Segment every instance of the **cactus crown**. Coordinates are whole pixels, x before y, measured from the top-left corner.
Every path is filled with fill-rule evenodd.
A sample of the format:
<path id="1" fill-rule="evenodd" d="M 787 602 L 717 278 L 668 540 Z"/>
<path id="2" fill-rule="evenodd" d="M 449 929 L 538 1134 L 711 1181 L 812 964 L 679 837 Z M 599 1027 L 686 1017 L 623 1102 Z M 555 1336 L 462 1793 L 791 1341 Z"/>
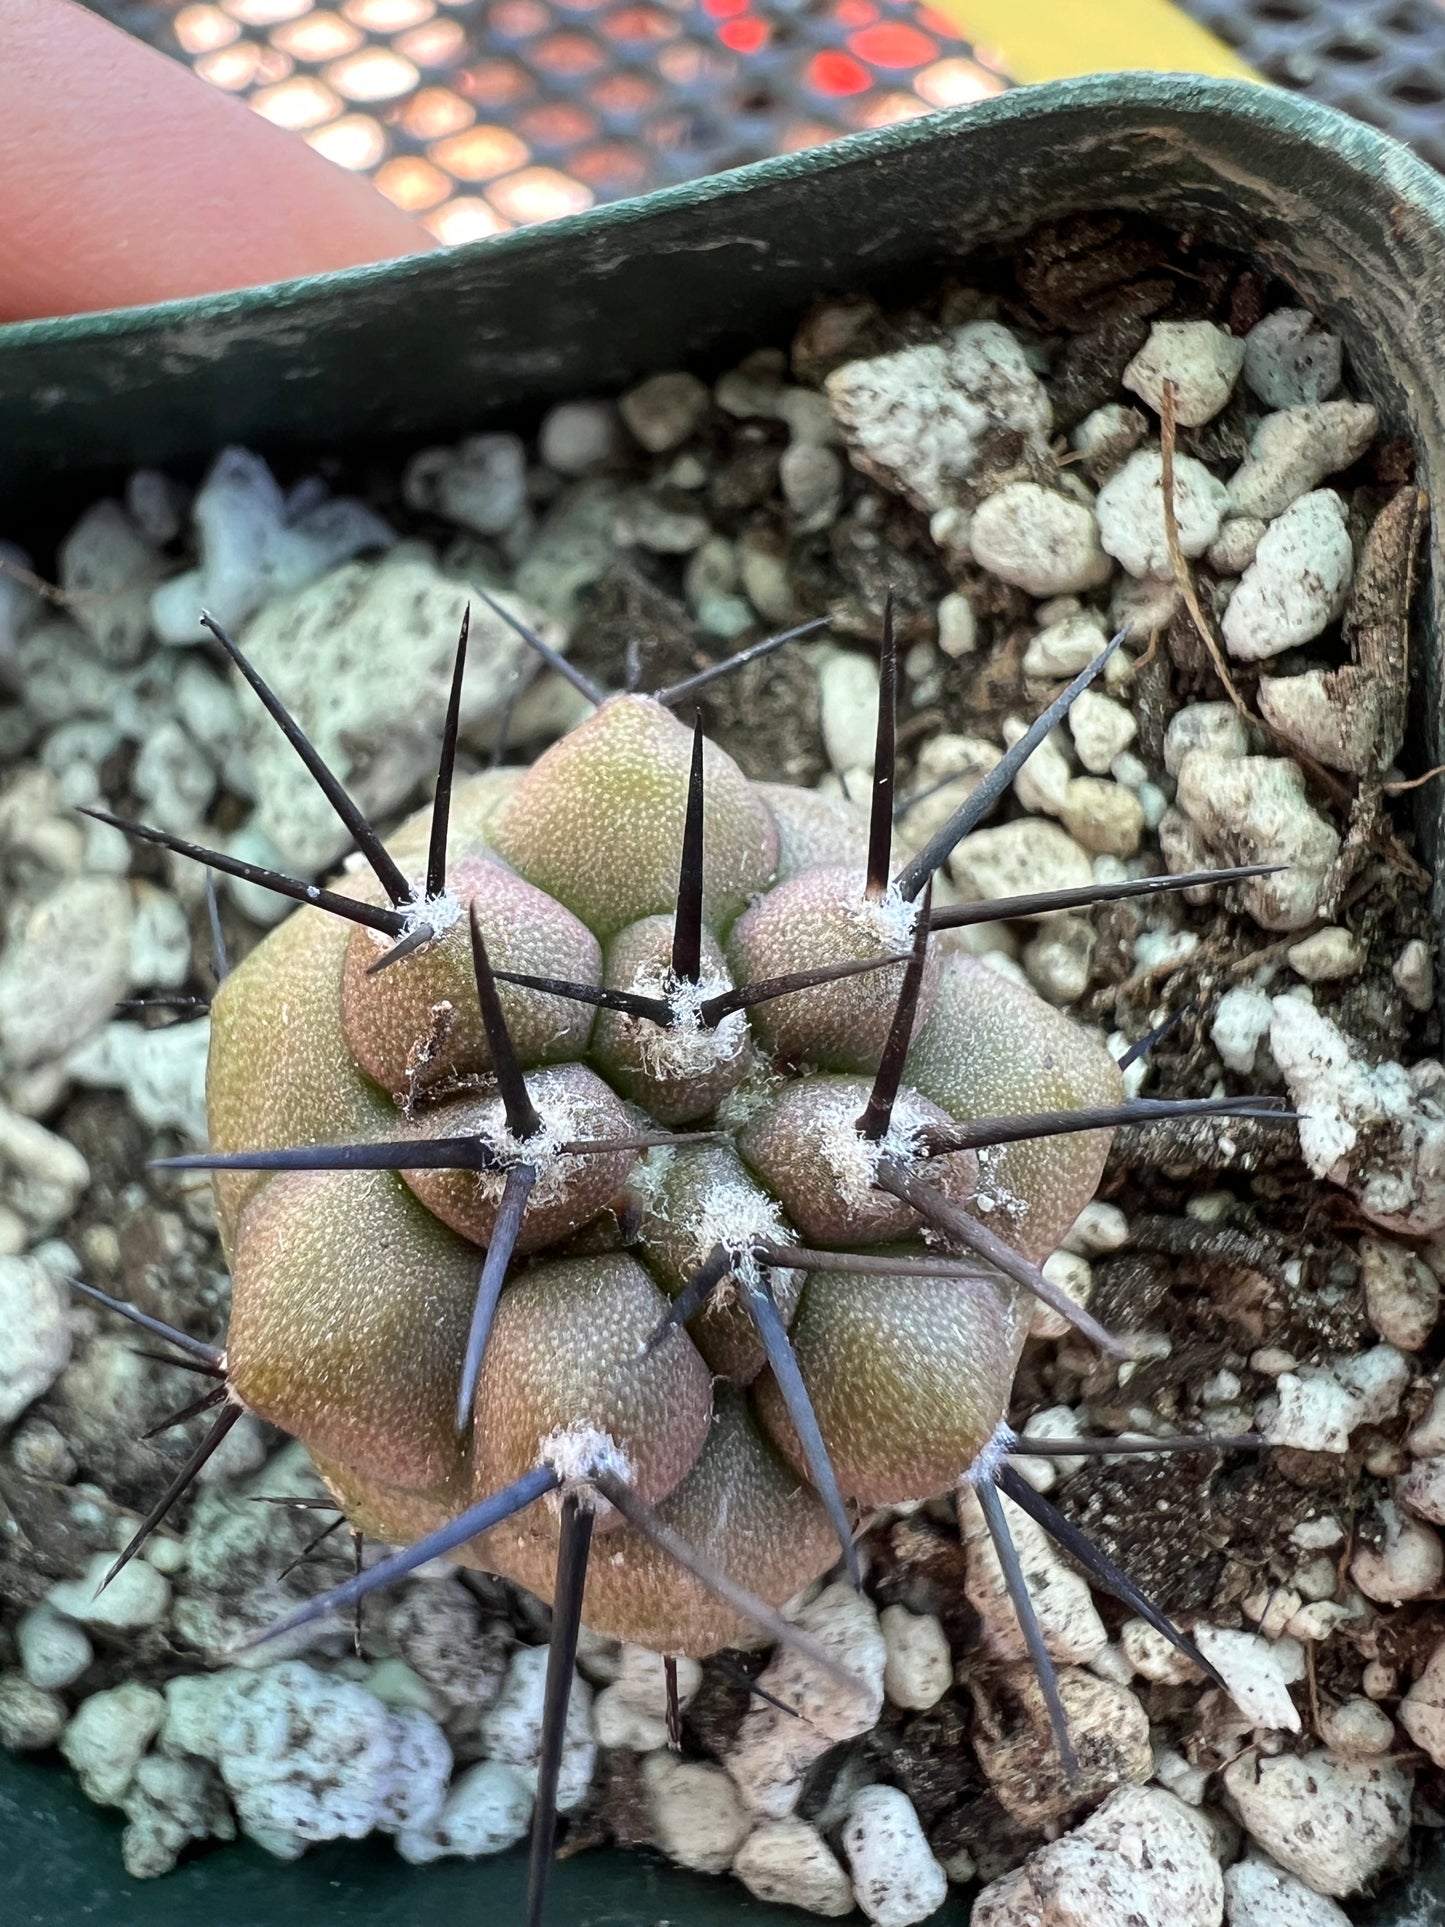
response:
<path id="1" fill-rule="evenodd" d="M 468 622 L 462 622 L 434 804 L 383 842 L 231 639 L 206 622 L 337 809 L 366 865 L 323 889 L 110 817 L 130 832 L 303 904 L 225 980 L 215 998 L 208 1092 L 213 1150 L 166 1164 L 212 1170 L 235 1295 L 224 1353 L 159 1327 L 214 1384 L 187 1412 L 219 1408 L 213 1429 L 116 1563 L 126 1563 L 246 1407 L 301 1438 L 352 1524 L 406 1548 L 271 1628 L 307 1623 L 443 1553 L 550 1595 L 555 1605 L 534 1847 L 532 1918 L 539 1917 L 578 1622 L 673 1654 L 710 1652 L 757 1626 L 839 1671 L 777 1608 L 839 1559 L 858 1582 L 857 1529 L 870 1507 L 976 1488 L 1069 1764 L 1072 1745 L 997 1493 L 1005 1492 L 1209 1673 L 1197 1650 L 1012 1469 L 1006 1413 L 1035 1295 L 1110 1354 L 1123 1345 L 1047 1282 L 1039 1267 L 1095 1190 L 1113 1128 L 1202 1106 L 1125 1100 L 1118 1066 L 1060 1013 L 956 947 L 959 926 L 1256 874 L 1252 869 L 1160 878 L 979 905 L 934 905 L 932 877 L 1123 638 L 1069 685 L 925 849 L 894 860 L 892 610 L 886 613 L 872 806 L 820 833 L 804 792 L 752 785 L 730 758 L 671 713 L 693 688 L 606 697 L 573 670 L 595 711 L 529 767 L 452 783 Z"/>

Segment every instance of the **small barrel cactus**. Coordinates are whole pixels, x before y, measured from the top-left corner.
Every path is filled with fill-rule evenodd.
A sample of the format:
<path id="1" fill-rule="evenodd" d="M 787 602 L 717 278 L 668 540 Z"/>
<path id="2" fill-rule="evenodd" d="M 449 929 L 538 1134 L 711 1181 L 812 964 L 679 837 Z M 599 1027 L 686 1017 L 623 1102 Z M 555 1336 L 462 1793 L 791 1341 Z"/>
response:
<path id="1" fill-rule="evenodd" d="M 762 1629 L 807 1645 L 777 1608 L 839 1560 L 858 1578 L 855 1535 L 869 1508 L 976 1487 L 1034 1652 L 1066 1762 L 1070 1739 L 996 1493 L 1004 1490 L 1204 1662 L 1009 1466 L 1008 1404 L 1035 1293 L 1116 1355 L 1121 1345 L 1046 1282 L 1039 1268 L 1096 1189 L 1114 1126 L 1195 1106 L 1125 1101 L 1120 1070 L 1095 1038 L 960 947 L 961 925 L 1246 874 L 1158 878 L 985 905 L 934 906 L 932 876 L 1107 657 L 1083 671 L 923 852 L 892 851 L 894 653 L 887 633 L 872 809 L 747 779 L 734 761 L 672 713 L 693 688 L 606 697 L 574 672 L 596 710 L 530 766 L 451 783 L 467 628 L 463 625 L 435 804 L 382 843 L 233 643 L 215 631 L 339 810 L 366 863 L 323 890 L 130 825 L 124 828 L 291 895 L 304 904 L 224 980 L 215 999 L 208 1083 L 212 1152 L 169 1162 L 212 1169 L 235 1294 L 224 1354 L 182 1340 L 216 1378 L 217 1426 L 146 1528 L 246 1407 L 303 1440 L 338 1504 L 359 1528 L 407 1549 L 282 1623 L 304 1621 L 441 1552 L 551 1597 L 556 1612 L 534 1856 L 534 1914 L 551 1846 L 557 1764 L 578 1622 L 669 1655 L 703 1655 Z"/>

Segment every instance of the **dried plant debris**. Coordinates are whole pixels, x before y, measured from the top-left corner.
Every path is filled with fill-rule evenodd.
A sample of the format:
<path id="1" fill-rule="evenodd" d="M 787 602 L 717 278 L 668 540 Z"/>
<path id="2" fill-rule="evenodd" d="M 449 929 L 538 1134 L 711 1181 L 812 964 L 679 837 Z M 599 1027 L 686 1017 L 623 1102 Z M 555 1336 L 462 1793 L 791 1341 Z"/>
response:
<path id="1" fill-rule="evenodd" d="M 121 1808 L 133 1874 L 240 1831 L 280 1856 L 379 1830 L 413 1863 L 531 1844 L 530 1918 L 541 1920 L 553 1851 L 645 1843 L 768 1901 L 907 1927 L 964 1886 L 978 1927 L 1102 1920 L 1321 1921 L 1404 1865 L 1445 1793 L 1445 1406 L 1436 1333 L 1445 1256 L 1445 1108 L 1425 871 L 1410 839 L 1405 754 L 1411 604 L 1429 506 L 1329 328 L 1251 266 L 1130 216 L 1063 221 L 901 310 L 832 300 L 712 382 L 665 370 L 625 394 L 416 454 L 402 475 L 279 479 L 249 451 L 223 450 L 196 491 L 143 471 L 44 554 L 0 560 L 11 703 L 0 711 L 0 861 L 9 900 L 0 977 L 0 1742 L 63 1751 L 92 1798 Z"/>

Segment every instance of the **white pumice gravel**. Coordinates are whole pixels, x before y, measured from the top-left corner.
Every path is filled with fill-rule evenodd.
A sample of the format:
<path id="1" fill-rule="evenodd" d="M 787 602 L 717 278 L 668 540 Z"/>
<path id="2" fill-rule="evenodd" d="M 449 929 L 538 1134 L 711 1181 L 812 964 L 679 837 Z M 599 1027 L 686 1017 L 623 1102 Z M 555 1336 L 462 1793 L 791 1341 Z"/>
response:
<path id="1" fill-rule="evenodd" d="M 1285 307 L 1265 315 L 1245 336 L 1243 368 L 1245 384 L 1272 410 L 1329 400 L 1340 384 L 1343 362 L 1342 342 L 1305 309 Z"/>
<path id="2" fill-rule="evenodd" d="M 1245 361 L 1246 342 L 1209 321 L 1153 322 L 1145 343 L 1124 368 L 1122 385 L 1145 400 L 1157 415 L 1162 411 L 1165 383 L 1173 383 L 1176 421 L 1183 427 L 1198 427 L 1216 415 L 1229 399 Z"/>
<path id="3" fill-rule="evenodd" d="M 950 860 L 950 872 L 964 901 L 1081 887 L 1093 878 L 1088 853 L 1059 825 L 1034 818 L 1021 818 L 994 828 L 976 831 L 962 840 Z"/>
<path id="4" fill-rule="evenodd" d="M 60 1741 L 61 1750 L 80 1778 L 82 1788 L 92 1800 L 105 1805 L 118 1805 L 128 1790 L 144 1752 L 159 1729 L 165 1713 L 165 1699 L 159 1691 L 134 1681 L 93 1694 L 82 1702 Z"/>
<path id="5" fill-rule="evenodd" d="M 1068 725 L 1079 758 L 1087 771 L 1099 776 L 1107 774 L 1113 762 L 1135 739 L 1138 729 L 1137 720 L 1126 705 L 1103 693 L 1089 688 L 1077 697 L 1070 711 Z"/>
<path id="6" fill-rule="evenodd" d="M 717 1766 L 682 1760 L 664 1751 L 649 1754 L 642 1769 L 649 1821 L 656 1844 L 679 1864 L 699 1872 L 720 1873 L 729 1866 L 751 1829 L 752 1818 L 729 1775 Z"/>
<path id="7" fill-rule="evenodd" d="M 1343 1762 L 1319 1750 L 1300 1757 L 1289 1753 L 1270 1758 L 1244 1753 L 1224 1769 L 1223 1784 L 1249 1834 L 1284 1868 L 1317 1893 L 1339 1897 L 1358 1892 L 1388 1864 L 1402 1847 L 1409 1827 L 1412 1774 L 1400 1765 L 1384 1762 Z"/>
<path id="8" fill-rule="evenodd" d="M 1036 632 L 1027 646 L 1022 663 L 1024 677 L 1048 680 L 1073 677 L 1098 655 L 1109 638 L 1104 622 L 1096 611 L 1079 609 L 1059 617 Z"/>
<path id="9" fill-rule="evenodd" d="M 1379 1546 L 1364 1545 L 1352 1557 L 1349 1575 L 1366 1598 L 1391 1607 L 1435 1593 L 1445 1572 L 1445 1550 L 1436 1531 L 1401 1512 L 1391 1500 L 1383 1500 L 1377 1508 L 1382 1534 Z"/>
<path id="10" fill-rule="evenodd" d="M 1135 578 L 1167 578 L 1171 570 L 1164 513 L 1162 456 L 1157 449 L 1139 449 L 1101 488 L 1096 505 L 1100 544 Z M 1175 511 L 1181 551 L 1189 558 L 1201 556 L 1215 540 L 1229 503 L 1226 489 L 1203 464 L 1182 453 L 1174 461 Z"/>
<path id="11" fill-rule="evenodd" d="M 1105 1647 L 1109 1638 L 1084 1580 L 1066 1563 L 1040 1528 L 1005 1497 L 1002 1502 L 1046 1647 L 1056 1661 L 1075 1664 L 1087 1663 Z M 991 1654 L 1002 1660 L 1022 1661 L 1028 1653 L 982 1511 L 972 1491 L 964 1490 L 959 1497 L 959 1520 L 967 1559 L 966 1594 L 983 1622 L 984 1643 Z"/>
<path id="12" fill-rule="evenodd" d="M 32 1685 L 47 1691 L 57 1691 L 72 1685 L 87 1671 L 94 1657 L 94 1650 L 88 1637 L 80 1626 L 42 1604 L 26 1612 L 16 1625 L 15 1638 L 22 1669 Z"/>
<path id="13" fill-rule="evenodd" d="M 1342 612 L 1353 569 L 1353 551 L 1342 500 L 1334 490 L 1321 489 L 1302 496 L 1272 522 L 1259 541 L 1254 558 L 1225 607 L 1221 628 L 1227 648 L 1237 659 L 1255 661 L 1273 657 L 1313 639 Z"/>
<path id="14" fill-rule="evenodd" d="M 1228 484 L 1231 514 L 1253 516 L 1270 522 L 1326 478 L 1358 460 L 1376 434 L 1379 419 L 1373 407 L 1342 400 L 1293 407 L 1264 417 L 1251 435 L 1248 455 Z"/>
<path id="15" fill-rule="evenodd" d="M 1247 1858 L 1224 1870 L 1224 1889 L 1227 1927 L 1348 1927 L 1348 1917 L 1333 1899 L 1316 1893 L 1292 1875 L 1262 1859 Z"/>
<path id="16" fill-rule="evenodd" d="M 973 1905 L 972 1927 L 1151 1927 L 1220 1927 L 1223 1907 L 1223 1883 L 1206 1824 L 1184 1803 L 1158 1787 L 1120 1789 L 1077 1828 L 1031 1854 L 1022 1867 L 985 1887 Z"/>
<path id="17" fill-rule="evenodd" d="M 972 558 L 990 573 L 1039 597 L 1092 588 L 1107 580 L 1113 566 L 1100 545 L 1099 528 L 1089 507 L 1034 482 L 1015 482 L 987 497 L 973 517 L 970 538 Z"/>
<path id="18" fill-rule="evenodd" d="M 69 1360 L 71 1351 L 70 1309 L 64 1291 L 37 1259 L 17 1255 L 0 1257 L 0 1427 L 11 1423 L 58 1379 Z"/>
<path id="19" fill-rule="evenodd" d="M 1046 390 L 1010 331 L 995 321 L 966 322 L 943 341 L 921 343 L 870 359 L 848 362 L 827 377 L 824 388 L 855 465 L 912 500 L 927 513 L 951 505 L 958 485 L 973 471 L 987 433 L 1001 429 L 1018 430 L 1041 445 L 1052 424 L 1052 409 Z"/>
<path id="20" fill-rule="evenodd" d="M 1286 952 L 1287 961 L 1296 974 L 1309 983 L 1335 982 L 1358 975 L 1366 963 L 1366 948 L 1353 933 L 1339 926 L 1326 926 L 1291 947 Z"/>
<path id="21" fill-rule="evenodd" d="M 948 1876 L 930 1850 L 911 1801 L 900 1789 L 889 1786 L 865 1787 L 853 1801 L 842 1830 L 842 1846 L 850 1871 L 857 1904 L 875 1927 L 911 1927 L 928 1919 L 945 1900 Z"/>
<path id="22" fill-rule="evenodd" d="M 1286 866 L 1279 874 L 1250 879 L 1240 887 L 1243 898 L 1254 920 L 1267 930 L 1288 931 L 1303 928 L 1316 916 L 1329 870 L 1339 853 L 1340 835 L 1310 803 L 1301 769 L 1293 761 L 1276 757 L 1241 756 L 1200 749 L 1184 755 L 1177 770 L 1178 803 L 1210 847 L 1227 863 L 1272 863 Z"/>
<path id="23" fill-rule="evenodd" d="M 788 1905 L 825 1917 L 839 1918 L 855 1910 L 853 1883 L 816 1829 L 797 1817 L 761 1823 L 748 1836 L 734 1858 L 732 1871 L 754 1897 L 769 1904 Z"/>
<path id="24" fill-rule="evenodd" d="M 1235 1707 L 1257 1726 L 1297 1733 L 1302 1730 L 1301 1716 L 1288 1691 L 1292 1668 L 1274 1642 L 1252 1633 L 1202 1624 L 1193 1628 L 1193 1638 L 1206 1659 L 1223 1678 Z"/>
<path id="25" fill-rule="evenodd" d="M 1366 1235 L 1360 1239 L 1358 1251 L 1367 1315 L 1382 1339 L 1404 1351 L 1417 1351 L 1426 1344 L 1439 1318 L 1441 1285 L 1428 1265 L 1414 1251 L 1392 1240 Z"/>
<path id="26" fill-rule="evenodd" d="M 114 1563 L 114 1553 L 96 1553 L 79 1579 L 58 1582 L 48 1590 L 47 1601 L 59 1613 L 83 1625 L 114 1630 L 132 1630 L 158 1625 L 165 1617 L 172 1591 L 167 1581 L 148 1560 L 133 1559 L 101 1590 L 102 1584 Z"/>
<path id="27" fill-rule="evenodd" d="M 1358 775 L 1368 772 L 1378 756 L 1378 721 L 1369 704 L 1350 699 L 1339 687 L 1337 673 L 1315 668 L 1280 677 L 1261 676 L 1256 690 L 1260 714 L 1291 744 L 1327 767 Z"/>
<path id="28" fill-rule="evenodd" d="M 943 1697 L 953 1680 L 953 1662 L 949 1644 L 939 1619 L 931 1613 L 915 1613 L 900 1604 L 884 1608 L 879 1621 L 886 1651 L 883 1686 L 886 1698 L 896 1706 L 925 1711 Z"/>

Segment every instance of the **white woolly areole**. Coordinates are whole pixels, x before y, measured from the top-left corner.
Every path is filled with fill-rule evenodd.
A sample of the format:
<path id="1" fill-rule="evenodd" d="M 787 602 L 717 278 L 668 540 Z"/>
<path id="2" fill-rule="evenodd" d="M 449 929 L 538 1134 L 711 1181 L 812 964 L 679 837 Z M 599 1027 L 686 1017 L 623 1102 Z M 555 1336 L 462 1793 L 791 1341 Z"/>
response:
<path id="1" fill-rule="evenodd" d="M 1007 1145 L 979 1146 L 976 1152 L 978 1163 L 978 1184 L 972 1207 L 980 1213 L 1000 1212 L 1014 1224 L 1021 1220 L 1027 1208 L 1024 1200 L 1003 1182 L 1002 1173 Z"/>
<path id="2" fill-rule="evenodd" d="M 875 1215 L 879 1204 L 875 1183 L 880 1163 L 889 1159 L 911 1170 L 918 1161 L 918 1142 L 921 1132 L 937 1125 L 937 1113 L 915 1092 L 901 1088 L 892 1109 L 888 1130 L 879 1141 L 867 1139 L 856 1129 L 860 1106 L 857 1088 L 829 1088 L 818 1091 L 814 1115 L 820 1152 L 842 1200 L 863 1214 Z"/>
<path id="3" fill-rule="evenodd" d="M 660 1081 L 700 1077 L 735 1061 L 746 1045 L 748 1031 L 745 1012 L 730 1012 L 714 1029 L 705 1027 L 701 1007 L 705 1000 L 735 988 L 720 971 L 702 975 L 696 984 L 678 978 L 667 961 L 651 960 L 638 968 L 628 989 L 634 994 L 663 999 L 673 1012 L 674 1023 L 668 1028 L 642 1017 L 627 1020 L 645 1074 Z"/>
<path id="4" fill-rule="evenodd" d="M 394 937 L 385 932 L 364 925 L 375 946 L 384 951 L 408 940 L 424 927 L 430 931 L 432 940 L 440 938 L 456 924 L 462 915 L 462 904 L 446 889 L 434 897 L 424 897 L 421 886 L 413 884 L 413 897 L 406 903 L 396 907 L 403 918 L 402 930 Z"/>
<path id="5" fill-rule="evenodd" d="M 1018 1442 L 1017 1435 L 1005 1422 L 1000 1422 L 990 1438 L 981 1449 L 974 1461 L 964 1474 L 963 1483 L 973 1486 L 983 1483 L 993 1483 L 1000 1468 Z"/>
<path id="6" fill-rule="evenodd" d="M 563 1482 L 558 1490 L 548 1495 L 548 1503 L 558 1512 L 565 1496 L 584 1496 L 601 1518 L 613 1509 L 592 1487 L 591 1481 L 598 1472 L 608 1472 L 630 1485 L 634 1482 L 634 1466 L 609 1433 L 585 1424 L 556 1429 L 540 1441 L 537 1464 L 555 1472 Z"/>
<path id="7" fill-rule="evenodd" d="M 571 1094 L 556 1090 L 539 1078 L 528 1083 L 528 1093 L 543 1125 L 540 1131 L 523 1140 L 515 1137 L 508 1127 L 505 1106 L 500 1096 L 486 1100 L 474 1134 L 483 1138 L 497 1157 L 501 1168 L 474 1173 L 479 1194 L 499 1205 L 508 1170 L 516 1165 L 529 1164 L 538 1172 L 528 1203 L 528 1209 L 542 1210 L 565 1199 L 580 1160 L 559 1155 L 561 1144 L 590 1135 L 590 1129 L 581 1122 Z"/>
<path id="8" fill-rule="evenodd" d="M 891 882 L 878 898 L 869 897 L 861 883 L 858 895 L 850 910 L 860 934 L 875 941 L 881 950 L 908 951 L 913 943 L 920 906 L 918 901 L 905 898 Z"/>

